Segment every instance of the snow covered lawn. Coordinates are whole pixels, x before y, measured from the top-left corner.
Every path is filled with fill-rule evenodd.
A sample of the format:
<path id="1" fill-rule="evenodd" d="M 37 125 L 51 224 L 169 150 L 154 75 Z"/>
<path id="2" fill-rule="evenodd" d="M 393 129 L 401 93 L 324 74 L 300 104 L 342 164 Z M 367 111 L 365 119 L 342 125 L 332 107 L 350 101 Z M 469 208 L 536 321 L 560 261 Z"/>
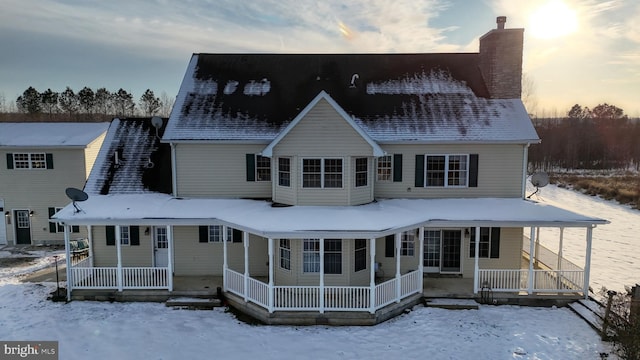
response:
<path id="1" fill-rule="evenodd" d="M 59 340 L 60 359 L 195 359 L 212 358 L 235 359 L 528 359 L 600 359 L 599 352 L 608 352 L 608 347 L 590 327 L 567 308 L 540 308 L 509 306 L 481 306 L 479 310 L 449 310 L 415 307 L 414 311 L 373 327 L 328 327 L 256 326 L 243 323 L 222 308 L 211 311 L 174 310 L 157 303 L 124 303 L 90 302 L 55 303 L 45 300 L 55 288 L 55 283 L 20 283 L 19 276 L 4 273 L 0 278 L 0 340 Z M 53 259 L 45 257 L 39 262 L 25 267 L 19 273 L 39 268 L 39 264 Z"/>

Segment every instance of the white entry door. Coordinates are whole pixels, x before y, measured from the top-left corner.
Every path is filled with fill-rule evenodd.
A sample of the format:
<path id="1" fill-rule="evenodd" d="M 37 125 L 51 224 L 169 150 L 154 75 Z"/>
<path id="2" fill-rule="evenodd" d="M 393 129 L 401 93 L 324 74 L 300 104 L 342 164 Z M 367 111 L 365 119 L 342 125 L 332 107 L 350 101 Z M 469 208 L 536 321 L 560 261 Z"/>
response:
<path id="1" fill-rule="evenodd" d="M 167 227 L 154 227 L 154 261 L 155 267 L 168 267 L 168 248 Z"/>
<path id="2" fill-rule="evenodd" d="M 8 217 L 4 215 L 6 210 L 4 208 L 4 200 L 0 198 L 0 217 L 1 215 L 2 219 L 0 222 L 0 245 L 6 245 L 7 243 L 7 239 L 6 222 Z"/>

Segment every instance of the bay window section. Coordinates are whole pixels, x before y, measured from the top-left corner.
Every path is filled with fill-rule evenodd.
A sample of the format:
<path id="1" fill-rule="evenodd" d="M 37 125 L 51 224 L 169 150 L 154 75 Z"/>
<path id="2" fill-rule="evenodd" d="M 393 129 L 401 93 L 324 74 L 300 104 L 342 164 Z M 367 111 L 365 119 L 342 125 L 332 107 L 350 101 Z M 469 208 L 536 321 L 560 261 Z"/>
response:
<path id="1" fill-rule="evenodd" d="M 289 187 L 291 183 L 290 177 L 291 173 L 290 162 L 290 158 L 286 157 L 278 158 L 278 184 L 281 186 Z"/>
<path id="2" fill-rule="evenodd" d="M 355 158 L 355 186 L 358 187 L 367 186 L 368 182 L 368 158 Z"/>

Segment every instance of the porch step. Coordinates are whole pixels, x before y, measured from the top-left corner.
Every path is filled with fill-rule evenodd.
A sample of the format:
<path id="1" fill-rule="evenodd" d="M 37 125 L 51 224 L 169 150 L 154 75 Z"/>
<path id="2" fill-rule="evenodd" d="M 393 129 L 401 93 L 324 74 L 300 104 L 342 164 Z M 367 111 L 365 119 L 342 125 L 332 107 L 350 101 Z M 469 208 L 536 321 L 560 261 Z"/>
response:
<path id="1" fill-rule="evenodd" d="M 591 327 L 599 333 L 602 334 L 602 329 L 603 321 L 602 317 L 604 313 L 604 308 L 599 302 L 592 300 L 586 300 L 582 299 L 571 303 L 567 306 L 573 311 L 581 318 L 587 322 Z"/>
<path id="2" fill-rule="evenodd" d="M 199 310 L 210 310 L 216 307 L 221 307 L 222 303 L 220 299 L 214 298 L 207 298 L 185 297 L 176 297 L 168 299 L 165 303 L 166 306 L 180 309 Z"/>
<path id="3" fill-rule="evenodd" d="M 475 300 L 469 299 L 443 298 L 430 298 L 425 300 L 425 307 L 430 307 L 447 309 L 454 310 L 476 310 L 479 308 L 479 304 Z"/>

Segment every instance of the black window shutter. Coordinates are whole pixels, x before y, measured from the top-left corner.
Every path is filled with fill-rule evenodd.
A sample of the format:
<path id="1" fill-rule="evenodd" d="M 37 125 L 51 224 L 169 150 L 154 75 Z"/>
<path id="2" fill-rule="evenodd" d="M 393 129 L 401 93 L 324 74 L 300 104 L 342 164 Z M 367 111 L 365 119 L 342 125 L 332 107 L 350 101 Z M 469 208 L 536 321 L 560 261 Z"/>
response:
<path id="1" fill-rule="evenodd" d="M 253 154 L 246 154 L 246 180 L 251 182 L 255 181 L 255 155 Z"/>
<path id="2" fill-rule="evenodd" d="M 72 227 L 72 233 L 79 233 L 80 229 L 79 230 L 79 226 L 75 225 L 73 226 Z"/>
<path id="3" fill-rule="evenodd" d="M 51 153 L 46 153 L 46 168 L 48 169 L 52 169 L 54 168 L 53 163 L 53 154 Z"/>
<path id="4" fill-rule="evenodd" d="M 402 182 L 402 154 L 394 154 L 393 157 L 393 182 Z"/>
<path id="5" fill-rule="evenodd" d="M 114 246 L 115 244 L 115 226 L 107 226 L 105 227 L 106 237 L 106 245 L 109 246 Z"/>
<path id="6" fill-rule="evenodd" d="M 138 246 L 140 245 L 139 226 L 130 226 L 130 245 L 133 246 Z"/>
<path id="7" fill-rule="evenodd" d="M 385 237 L 385 257 L 394 257 L 395 253 L 395 235 L 389 235 Z"/>
<path id="8" fill-rule="evenodd" d="M 242 231 L 236 229 L 232 229 L 232 240 L 234 243 L 238 243 L 243 241 L 243 235 Z"/>
<path id="9" fill-rule="evenodd" d="M 491 228 L 491 235 L 490 254 L 490 258 L 499 258 L 500 242 L 500 238 L 501 228 L 497 227 L 493 227 L 495 228 Z"/>
<path id="10" fill-rule="evenodd" d="M 469 159 L 470 159 L 469 170 L 469 187 L 478 187 L 478 154 L 470 154 Z"/>
<path id="11" fill-rule="evenodd" d="M 209 242 L 209 226 L 199 226 L 199 242 L 201 243 L 205 243 Z"/>
<path id="12" fill-rule="evenodd" d="M 476 229 L 477 228 L 474 227 L 470 228 L 470 247 L 469 256 L 470 258 L 474 258 L 475 256 L 475 242 L 476 238 L 475 237 Z"/>
<path id="13" fill-rule="evenodd" d="M 49 232 L 51 233 L 55 233 L 56 231 L 57 226 L 56 223 L 50 222 L 49 223 Z M 49 220 L 55 213 L 55 209 L 54 207 L 50 207 L 48 208 Z"/>
<path id="14" fill-rule="evenodd" d="M 12 153 L 8 153 L 6 154 L 7 162 L 7 169 L 13 169 L 14 167 L 13 155 Z"/>
<path id="15" fill-rule="evenodd" d="M 416 155 L 415 174 L 415 187 L 424 187 L 424 155 Z"/>

